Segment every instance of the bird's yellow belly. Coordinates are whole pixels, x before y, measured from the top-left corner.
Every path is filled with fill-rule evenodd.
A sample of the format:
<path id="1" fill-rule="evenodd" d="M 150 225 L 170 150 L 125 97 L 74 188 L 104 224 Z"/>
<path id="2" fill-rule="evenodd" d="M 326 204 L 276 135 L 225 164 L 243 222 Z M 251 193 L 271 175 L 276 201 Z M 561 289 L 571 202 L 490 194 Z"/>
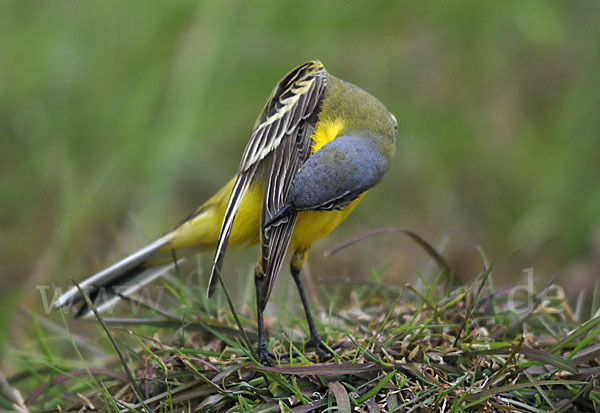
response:
<path id="1" fill-rule="evenodd" d="M 307 249 L 317 240 L 328 235 L 339 225 L 343 222 L 358 204 L 362 197 L 362 195 L 346 207 L 340 210 L 320 211 L 303 211 L 299 213 L 290 242 L 288 250 L 293 251 L 297 249 Z M 245 245 L 250 246 L 260 242 L 260 211 L 262 207 L 262 194 L 264 190 L 264 185 L 254 185 L 248 192 L 241 205 L 235 218 L 229 242 L 233 246 Z"/>
<path id="2" fill-rule="evenodd" d="M 317 240 L 330 234 L 337 226 L 343 222 L 361 200 L 362 195 L 346 207 L 340 210 L 322 211 L 304 211 L 299 213 L 292 237 L 290 243 L 289 250 L 303 249 L 307 249 Z"/>

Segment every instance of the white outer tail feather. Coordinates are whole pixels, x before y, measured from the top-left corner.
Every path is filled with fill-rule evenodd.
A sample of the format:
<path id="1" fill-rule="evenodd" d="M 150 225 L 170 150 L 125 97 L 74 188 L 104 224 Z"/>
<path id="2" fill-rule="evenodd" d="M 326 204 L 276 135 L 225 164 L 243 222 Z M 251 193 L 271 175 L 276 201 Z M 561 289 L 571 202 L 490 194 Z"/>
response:
<path id="1" fill-rule="evenodd" d="M 175 263 L 171 263 L 166 265 L 148 268 L 131 278 L 115 287 L 115 291 L 105 290 L 104 294 L 100 295 L 101 299 L 95 299 L 94 306 L 98 312 L 102 312 L 114 306 L 123 297 L 128 297 L 140 289 L 166 273 L 175 267 Z M 88 308 L 78 316 L 80 317 L 85 318 L 92 318 L 94 314 L 91 308 Z M 181 263 L 184 259 L 178 259 L 177 264 Z"/>
<path id="2" fill-rule="evenodd" d="M 83 280 L 79 285 L 82 290 L 88 292 L 96 291 L 101 288 L 110 288 L 119 277 L 148 260 L 154 253 L 170 241 L 170 237 L 166 235 L 130 255 L 105 269 Z M 174 262 L 165 265 L 147 268 L 120 283 L 118 287 L 119 296 L 111 292 L 109 299 L 97 304 L 97 308 L 100 312 L 112 305 L 121 298 L 120 296 L 128 296 L 157 278 L 175 266 Z M 56 300 L 55 305 L 57 307 L 73 304 L 83 299 L 83 297 L 75 285 L 73 286 Z M 83 316 L 90 315 L 92 311 L 88 310 Z"/>

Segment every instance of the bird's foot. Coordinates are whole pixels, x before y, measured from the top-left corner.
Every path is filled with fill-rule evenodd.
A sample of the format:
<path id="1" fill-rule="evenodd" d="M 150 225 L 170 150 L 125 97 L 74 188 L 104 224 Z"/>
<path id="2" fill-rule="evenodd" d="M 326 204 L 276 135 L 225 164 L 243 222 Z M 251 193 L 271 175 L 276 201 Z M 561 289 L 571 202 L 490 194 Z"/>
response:
<path id="1" fill-rule="evenodd" d="M 273 353 L 269 352 L 265 344 L 261 345 L 259 343 L 257 350 L 257 352 L 258 362 L 263 365 L 268 366 L 274 366 L 273 360 L 275 360 L 275 357 Z"/>
<path id="2" fill-rule="evenodd" d="M 315 353 L 320 361 L 324 361 L 332 358 L 336 353 L 328 347 L 324 345 L 319 335 L 314 335 L 316 336 L 312 336 L 308 343 L 308 345 L 315 348 Z"/>

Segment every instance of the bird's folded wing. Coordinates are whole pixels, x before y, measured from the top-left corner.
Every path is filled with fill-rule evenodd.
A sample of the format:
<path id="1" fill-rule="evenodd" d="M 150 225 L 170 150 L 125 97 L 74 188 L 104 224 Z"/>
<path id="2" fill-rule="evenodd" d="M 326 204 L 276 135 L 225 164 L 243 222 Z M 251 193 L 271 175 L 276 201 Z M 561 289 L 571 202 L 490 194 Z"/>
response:
<path id="1" fill-rule="evenodd" d="M 301 126 L 308 121 L 316 110 L 325 88 L 326 74 L 324 66 L 319 61 L 310 61 L 293 70 L 278 83 L 259 118 L 244 152 L 223 220 L 209 282 L 208 296 L 212 295 L 217 283 L 216 273 L 220 273 L 224 258 L 228 241 L 237 211 L 248 188 L 255 176 L 260 165 L 268 158 L 271 163 L 269 167 L 261 218 L 263 223 L 283 205 L 292 180 L 298 169 L 310 154 L 310 137 L 306 132 L 309 128 Z M 269 254 L 284 254 L 296 219 L 291 219 L 275 234 L 267 234 L 274 248 L 269 248 Z M 267 263 L 268 268 L 279 269 L 282 258 L 274 259 L 269 255 L 267 262 L 279 262 L 278 267 Z M 277 247 L 284 244 L 286 248 L 279 250 Z M 265 260 L 263 247 L 263 266 Z M 261 236 L 265 236 L 262 229 Z M 308 150 L 304 149 L 308 144 Z"/>
<path id="2" fill-rule="evenodd" d="M 315 119 L 310 117 L 299 124 L 296 140 L 288 140 L 274 153 L 270 164 L 263 202 L 261 221 L 261 266 L 265 279 L 263 286 L 261 301 L 263 309 L 267 302 L 284 259 L 297 217 L 296 213 L 288 215 L 285 219 L 277 221 L 276 225 L 266 225 L 286 204 L 292 181 L 297 173 L 311 153 L 311 136 L 314 131 Z"/>

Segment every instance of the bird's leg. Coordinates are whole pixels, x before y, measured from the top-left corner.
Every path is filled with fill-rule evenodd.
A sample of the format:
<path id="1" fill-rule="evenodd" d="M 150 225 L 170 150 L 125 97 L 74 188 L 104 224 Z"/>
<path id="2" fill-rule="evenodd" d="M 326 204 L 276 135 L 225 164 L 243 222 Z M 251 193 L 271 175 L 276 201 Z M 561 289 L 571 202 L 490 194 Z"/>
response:
<path id="1" fill-rule="evenodd" d="M 301 269 L 306 259 L 307 251 L 296 251 L 291 261 L 291 274 L 296 284 L 302 303 L 309 328 L 310 336 L 309 344 L 315 347 L 317 355 L 322 359 L 326 358 L 329 351 L 323 344 L 320 336 L 316 328 L 311 312 L 306 296 L 300 277 Z"/>
<path id="2" fill-rule="evenodd" d="M 310 343 L 316 347 L 322 345 L 322 341 L 319 335 L 314 322 L 305 293 L 300 277 L 300 272 L 298 271 L 292 270 L 292 276 L 295 282 L 303 305 L 310 332 Z"/>
<path id="3" fill-rule="evenodd" d="M 257 313 L 258 335 L 257 353 L 258 361 L 262 364 L 271 365 L 270 358 L 274 357 L 268 351 L 266 344 L 265 338 L 262 299 L 262 292 L 264 279 L 264 275 L 257 268 L 255 271 L 255 277 L 254 279 L 255 283 L 256 299 Z"/>

